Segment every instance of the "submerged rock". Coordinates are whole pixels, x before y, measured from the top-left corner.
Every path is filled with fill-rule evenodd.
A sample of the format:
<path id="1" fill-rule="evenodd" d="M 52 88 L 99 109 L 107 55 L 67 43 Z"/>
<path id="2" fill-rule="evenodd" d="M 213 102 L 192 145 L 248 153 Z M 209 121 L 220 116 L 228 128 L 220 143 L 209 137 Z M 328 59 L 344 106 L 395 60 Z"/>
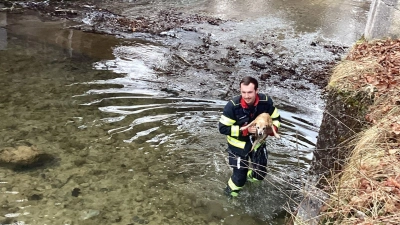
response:
<path id="1" fill-rule="evenodd" d="M 17 147 L 7 147 L 0 150 L 0 166 L 6 166 L 16 168 L 28 168 L 37 166 L 42 165 L 47 161 L 52 158 L 50 155 L 45 154 L 39 150 L 34 146 L 19 146 Z"/>
<path id="2" fill-rule="evenodd" d="M 28 165 L 35 161 L 38 155 L 40 155 L 40 154 L 39 150 L 35 147 L 34 146 L 30 147 L 26 146 L 19 146 L 15 148 L 13 147 L 7 147 L 1 150 L 0 151 L 0 160 L 1 162 L 10 163 L 14 163 L 24 165 Z"/>
<path id="3" fill-rule="evenodd" d="M 96 216 L 100 214 L 100 211 L 98 210 L 94 210 L 90 209 L 90 210 L 82 212 L 81 218 L 82 220 L 86 220 Z"/>

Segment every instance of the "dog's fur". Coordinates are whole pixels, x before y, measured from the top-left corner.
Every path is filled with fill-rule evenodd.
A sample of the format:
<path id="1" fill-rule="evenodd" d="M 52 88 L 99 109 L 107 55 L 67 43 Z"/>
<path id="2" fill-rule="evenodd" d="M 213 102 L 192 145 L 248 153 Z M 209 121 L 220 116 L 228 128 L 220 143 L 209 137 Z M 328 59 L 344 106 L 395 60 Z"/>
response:
<path id="1" fill-rule="evenodd" d="M 276 138 L 280 138 L 280 137 L 276 132 L 273 126 L 272 119 L 268 113 L 262 113 L 254 119 L 251 123 L 243 127 L 241 127 L 241 130 L 245 130 L 251 126 L 255 126 L 256 128 L 256 139 L 253 144 L 253 146 L 250 151 L 252 151 L 255 145 L 260 142 L 266 139 L 268 135 L 268 130 L 271 129 L 273 133 Z"/>

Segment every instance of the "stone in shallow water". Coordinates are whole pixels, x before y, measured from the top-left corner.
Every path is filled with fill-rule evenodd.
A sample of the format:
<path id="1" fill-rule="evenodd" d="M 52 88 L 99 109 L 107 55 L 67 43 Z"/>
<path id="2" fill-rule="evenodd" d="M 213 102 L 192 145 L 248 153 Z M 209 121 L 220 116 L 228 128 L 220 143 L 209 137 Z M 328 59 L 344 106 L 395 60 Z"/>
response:
<path id="1" fill-rule="evenodd" d="M 72 191 L 72 196 L 77 197 L 81 194 L 81 190 L 78 188 L 74 188 Z"/>
<path id="2" fill-rule="evenodd" d="M 81 217 L 82 220 L 86 220 L 96 216 L 100 214 L 100 211 L 96 210 L 92 210 L 93 209 L 83 212 L 83 215 Z"/>
<path id="3" fill-rule="evenodd" d="M 0 166 L 5 166 L 15 168 L 30 168 L 42 165 L 49 161 L 50 161 L 54 158 L 50 155 L 46 154 L 39 150 L 34 146 L 19 146 L 17 147 L 7 147 L 0 150 Z"/>
<path id="4" fill-rule="evenodd" d="M 32 163 L 40 153 L 36 147 L 20 146 L 19 146 L 15 148 L 11 147 L 7 147 L 1 150 L 0 151 L 0 161 L 6 163 L 11 163 L 22 164 L 26 165 Z"/>

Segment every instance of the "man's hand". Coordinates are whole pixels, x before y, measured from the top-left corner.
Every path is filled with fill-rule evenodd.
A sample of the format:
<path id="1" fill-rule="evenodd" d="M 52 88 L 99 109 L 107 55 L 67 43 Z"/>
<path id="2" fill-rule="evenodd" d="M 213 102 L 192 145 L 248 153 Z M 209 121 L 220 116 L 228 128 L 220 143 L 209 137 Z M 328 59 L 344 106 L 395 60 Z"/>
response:
<path id="1" fill-rule="evenodd" d="M 248 132 L 253 134 L 256 133 L 256 127 L 255 126 L 251 126 L 248 128 Z"/>
<path id="2" fill-rule="evenodd" d="M 242 130 L 242 135 L 245 136 L 246 136 L 250 133 L 252 134 L 256 133 L 256 129 L 255 126 L 251 126 L 249 127 L 245 126 L 247 125 L 247 123 L 243 125 L 240 129 L 241 132 Z M 248 128 L 245 128 L 246 127 Z"/>

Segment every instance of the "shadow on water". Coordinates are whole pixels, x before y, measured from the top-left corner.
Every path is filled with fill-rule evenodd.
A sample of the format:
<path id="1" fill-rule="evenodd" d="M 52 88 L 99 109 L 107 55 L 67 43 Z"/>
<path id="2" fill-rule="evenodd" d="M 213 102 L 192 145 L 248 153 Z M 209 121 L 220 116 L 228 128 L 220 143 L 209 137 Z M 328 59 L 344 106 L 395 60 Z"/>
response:
<path id="1" fill-rule="evenodd" d="M 285 214 L 285 208 L 292 209 L 300 197 L 299 191 L 304 184 L 307 172 L 313 159 L 313 154 L 324 106 L 320 92 L 316 87 L 303 90 L 288 90 L 268 85 L 263 91 L 271 92 L 282 98 L 274 98 L 284 120 L 281 130 L 282 140 L 269 139 L 269 173 L 265 181 L 257 186 L 247 185 L 243 192 L 243 196 L 234 203 L 226 199 L 222 192 L 230 175 L 227 159 L 225 138 L 218 133 L 217 125 L 225 102 L 212 90 L 203 90 L 202 98 L 189 91 L 197 85 L 198 77 L 189 77 L 186 83 L 175 83 L 173 74 L 160 74 L 157 69 L 169 66 L 170 48 L 148 40 L 132 39 L 121 39 L 106 35 L 98 35 L 65 29 L 70 22 L 39 21 L 34 15 L 17 15 L 0 13 L 2 21 L 0 31 L 0 115 L 0 147 L 28 143 L 52 156 L 57 163 L 28 170 L 18 171 L 0 168 L 0 189 L 5 198 L 0 199 L 0 223 L 25 222 L 29 224 L 264 224 L 282 224 Z M 215 82 L 226 85 L 229 81 L 215 78 Z"/>

